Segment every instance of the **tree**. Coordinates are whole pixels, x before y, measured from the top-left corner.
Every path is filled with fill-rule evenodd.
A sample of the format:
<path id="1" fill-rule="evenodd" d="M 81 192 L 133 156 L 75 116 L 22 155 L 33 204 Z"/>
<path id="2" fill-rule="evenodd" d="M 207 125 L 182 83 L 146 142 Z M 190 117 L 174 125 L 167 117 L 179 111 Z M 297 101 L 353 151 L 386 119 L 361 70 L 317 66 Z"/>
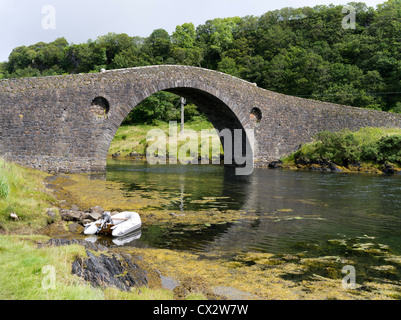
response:
<path id="1" fill-rule="evenodd" d="M 53 42 L 40 46 L 40 48 L 37 48 L 37 54 L 33 64 L 40 70 L 42 71 L 54 68 L 61 69 L 59 68 L 64 57 L 64 53 L 66 48 L 68 47 L 68 43 L 65 38 L 59 38 Z"/>
<path id="2" fill-rule="evenodd" d="M 162 29 L 155 29 L 149 37 L 145 39 L 144 47 L 144 51 L 153 59 L 154 64 L 159 64 L 163 63 L 168 59 L 172 44 L 171 41 L 170 36 L 166 30 Z"/>
<path id="3" fill-rule="evenodd" d="M 173 32 L 172 37 L 172 43 L 179 47 L 184 48 L 193 48 L 196 40 L 196 35 L 195 26 L 191 23 L 185 23 L 185 24 L 177 26 L 175 32 Z"/>
<path id="4" fill-rule="evenodd" d="M 356 9 L 356 29 L 342 29 L 342 6 L 326 5 L 298 8 L 285 8 L 268 12 L 258 17 L 251 16 L 213 19 L 195 28 L 193 23 L 178 24 L 171 36 L 165 29 L 156 29 L 147 38 L 133 37 L 126 34 L 109 33 L 82 44 L 68 44 L 67 39 L 61 38 L 49 43 L 39 42 L 33 45 L 17 47 L 11 53 L 8 60 L 0 66 L 0 77 L 4 78 L 98 71 L 102 68 L 110 69 L 162 64 L 177 64 L 203 67 L 224 72 L 257 84 L 261 87 L 287 94 L 362 107 L 384 110 L 397 110 L 401 102 L 401 56 L 401 0 L 388 0 L 375 9 L 357 1 L 349 3 Z M 167 107 L 165 111 L 173 115 L 173 108 Z M 159 102 L 161 106 L 170 104 Z"/>
<path id="5" fill-rule="evenodd" d="M 239 77 L 239 71 L 237 67 L 236 63 L 234 59 L 229 57 L 224 57 L 218 64 L 218 70 L 227 74 L 233 75 L 234 76 Z"/>
<path id="6" fill-rule="evenodd" d="M 100 71 L 101 68 L 107 67 L 106 49 L 93 42 L 83 44 L 77 45 L 73 44 L 66 49 L 65 55 L 63 61 L 63 66 L 65 70 L 70 73 L 77 73 L 95 71 Z"/>
<path id="7" fill-rule="evenodd" d="M 37 53 L 32 49 L 25 46 L 21 46 L 16 48 L 12 51 L 6 64 L 7 68 L 7 70 L 10 74 L 20 69 L 24 69 L 28 68 L 32 63 L 33 65 L 34 60 L 36 57 Z"/>
<path id="8" fill-rule="evenodd" d="M 123 51 L 136 50 L 133 39 L 124 33 L 120 34 L 112 33 L 108 33 L 107 35 L 101 36 L 96 40 L 96 44 L 105 49 L 107 60 L 107 64 L 111 64 L 116 55 Z"/>
<path id="9" fill-rule="evenodd" d="M 204 25 L 200 25 L 197 30 L 199 45 L 205 53 L 203 65 L 208 68 L 216 69 L 222 57 L 223 52 L 229 49 L 234 40 L 234 31 L 241 20 L 238 16 L 233 18 L 225 18 L 223 19 L 219 18 L 207 21 Z"/>

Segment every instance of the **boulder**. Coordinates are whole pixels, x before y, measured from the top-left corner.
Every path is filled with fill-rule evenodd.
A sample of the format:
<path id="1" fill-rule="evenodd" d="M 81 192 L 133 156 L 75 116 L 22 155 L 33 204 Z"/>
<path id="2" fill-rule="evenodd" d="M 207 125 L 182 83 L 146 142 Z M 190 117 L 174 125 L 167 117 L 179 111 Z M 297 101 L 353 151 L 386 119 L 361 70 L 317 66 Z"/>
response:
<path id="1" fill-rule="evenodd" d="M 274 161 L 270 163 L 269 163 L 268 167 L 271 169 L 273 169 L 282 168 L 283 164 L 283 162 L 281 161 Z"/>
<path id="2" fill-rule="evenodd" d="M 79 234 L 83 233 L 84 229 L 84 227 L 78 223 L 72 223 L 68 225 L 68 229 L 70 233 L 75 234 Z"/>
<path id="3" fill-rule="evenodd" d="M 46 214 L 48 217 L 48 223 L 53 223 L 56 219 L 56 213 L 53 209 L 49 208 L 48 210 L 47 208 Z"/>
<path id="4" fill-rule="evenodd" d="M 83 216 L 82 220 L 87 220 L 96 221 L 102 218 L 102 214 L 98 212 L 93 212 L 89 213 L 86 213 L 84 217 Z"/>
<path id="5" fill-rule="evenodd" d="M 148 283 L 147 272 L 141 268 L 135 263 L 130 255 L 122 252 L 120 253 L 104 254 L 96 255 L 87 249 L 87 259 L 81 257 L 77 257 L 72 266 L 72 273 L 77 275 L 89 282 L 95 287 L 100 287 L 104 288 L 109 286 L 113 286 L 124 291 L 130 291 L 132 287 L 140 287 L 147 286 Z"/>
<path id="6" fill-rule="evenodd" d="M 100 215 L 104 213 L 104 211 L 102 207 L 98 206 L 93 206 L 95 207 L 91 207 L 89 210 L 90 213 L 99 213 Z"/>
<path id="7" fill-rule="evenodd" d="M 396 174 L 397 174 L 397 170 L 395 169 L 393 165 L 389 164 L 385 164 L 385 166 L 383 170 L 383 173 L 391 175 Z"/>
<path id="8" fill-rule="evenodd" d="M 343 172 L 343 170 L 339 168 L 336 164 L 332 163 L 329 163 L 329 167 L 332 172 Z"/>
<path id="9" fill-rule="evenodd" d="M 61 209 L 61 216 L 62 220 L 67 221 L 67 222 L 70 221 L 76 222 L 81 220 L 84 214 L 83 212 L 71 210 L 65 209 Z"/>

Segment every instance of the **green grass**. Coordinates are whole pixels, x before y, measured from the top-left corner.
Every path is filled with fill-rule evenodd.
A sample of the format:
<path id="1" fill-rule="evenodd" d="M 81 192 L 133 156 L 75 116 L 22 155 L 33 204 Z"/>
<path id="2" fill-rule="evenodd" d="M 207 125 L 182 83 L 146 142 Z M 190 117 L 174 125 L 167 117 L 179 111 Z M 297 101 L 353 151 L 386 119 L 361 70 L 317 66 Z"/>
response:
<path id="1" fill-rule="evenodd" d="M 53 247 L 38 249 L 32 241 L 33 239 L 37 240 L 41 238 L 40 236 L 26 238 L 21 236 L 0 236 L 0 300 L 71 300 L 104 299 L 103 293 L 82 282 L 79 278 L 71 274 L 71 264 L 76 256 L 85 254 L 84 247 L 75 245 L 73 246 Z M 50 272 L 46 271 L 47 266 L 54 268 L 55 282 L 50 282 Z"/>
<path id="2" fill-rule="evenodd" d="M 113 287 L 102 289 L 93 287 L 71 272 L 71 265 L 77 256 L 86 256 L 85 247 L 77 245 L 37 248 L 36 241 L 45 242 L 49 238 L 42 236 L 0 236 L 0 300 L 174 300 L 174 293 L 170 290 L 159 288 L 132 288 L 130 292 L 121 291 Z M 197 299 L 204 299 L 203 294 L 188 295 L 187 300 Z M 55 275 L 51 282 L 51 272 L 46 270 L 53 270 Z"/>
<path id="3" fill-rule="evenodd" d="M 36 229 L 45 226 L 48 218 L 46 214 L 46 209 L 52 206 L 56 199 L 46 190 L 43 182 L 47 174 L 36 170 L 24 168 L 12 163 L 0 159 L 0 224 L 1 228 L 11 232 L 21 228 L 30 229 Z M 10 219 L 10 213 L 16 213 L 21 221 L 14 222 Z"/>
<path id="4" fill-rule="evenodd" d="M 304 162 L 315 163 L 331 161 L 338 165 L 345 166 L 355 163 L 364 163 L 377 165 L 387 163 L 393 163 L 401 166 L 400 146 L 401 142 L 401 129 L 397 128 L 377 128 L 367 127 L 357 131 L 343 130 L 335 133 L 326 131 L 316 135 L 313 142 L 302 145 L 298 151 L 283 159 L 283 162 L 290 165 L 300 161 Z"/>
<path id="5" fill-rule="evenodd" d="M 122 157 L 128 156 L 131 152 L 135 152 L 144 155 L 146 154 L 148 132 L 155 129 L 159 129 L 163 131 L 168 138 L 169 134 L 169 123 L 158 121 L 157 125 L 139 124 L 135 125 L 121 126 L 118 130 L 111 144 L 109 151 L 109 155 L 118 154 Z M 213 125 L 207 120 L 202 117 L 196 117 L 191 121 L 185 124 L 185 129 L 193 130 L 200 134 L 202 129 L 214 129 Z M 186 143 L 186 141 L 178 141 L 177 147 L 178 149 Z M 199 138 L 198 145 L 198 152 L 200 153 L 202 140 L 201 142 Z M 167 152 L 169 149 L 169 139 L 167 139 Z M 180 123 L 177 123 L 177 130 L 180 131 Z M 223 155 L 223 150 L 221 146 L 220 150 Z"/>

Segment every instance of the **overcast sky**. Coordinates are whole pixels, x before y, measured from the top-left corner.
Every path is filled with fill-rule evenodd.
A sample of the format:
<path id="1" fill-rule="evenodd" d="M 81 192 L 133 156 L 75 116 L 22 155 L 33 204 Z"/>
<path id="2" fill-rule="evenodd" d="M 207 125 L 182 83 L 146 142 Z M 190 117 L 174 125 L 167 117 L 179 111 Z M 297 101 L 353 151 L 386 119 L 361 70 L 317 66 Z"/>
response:
<path id="1" fill-rule="evenodd" d="M 112 32 L 145 37 L 149 36 L 154 29 L 163 28 L 171 34 L 176 26 L 190 21 L 196 26 L 203 24 L 208 20 L 215 18 L 252 15 L 259 16 L 268 11 L 288 7 L 301 7 L 308 6 L 312 7 L 319 4 L 345 4 L 350 1 L 324 0 L 197 0 L 106 0 L 0 0 L 0 61 L 6 61 L 13 48 L 23 45 L 30 45 L 41 41 L 50 42 L 60 37 L 65 37 L 69 43 L 82 43 L 90 39 L 94 40 L 99 36 Z M 360 0 L 373 8 L 386 0 Z M 50 11 L 42 10 L 50 5 L 55 9 L 55 20 L 50 20 L 52 16 Z M 51 21 L 56 22 L 54 30 Z M 46 29 L 42 28 L 44 23 Z"/>

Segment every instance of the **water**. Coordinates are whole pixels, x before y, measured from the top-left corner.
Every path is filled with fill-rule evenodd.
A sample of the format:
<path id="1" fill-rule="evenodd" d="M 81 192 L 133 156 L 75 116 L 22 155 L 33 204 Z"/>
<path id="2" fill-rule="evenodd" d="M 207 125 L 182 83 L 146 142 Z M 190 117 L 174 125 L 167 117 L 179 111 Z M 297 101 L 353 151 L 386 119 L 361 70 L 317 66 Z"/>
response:
<path id="1" fill-rule="evenodd" d="M 237 221 L 217 224 L 209 223 L 199 226 L 176 224 L 144 226 L 140 239 L 131 244 L 190 251 L 199 253 L 214 251 L 249 251 L 290 254 L 299 252 L 309 245 L 321 245 L 332 239 L 344 239 L 365 238 L 380 244 L 389 246 L 394 254 L 401 254 L 401 176 L 389 176 L 274 170 L 257 168 L 251 176 L 236 176 L 234 169 L 220 166 L 195 166 L 169 165 L 151 166 L 146 163 L 110 159 L 105 180 L 123 183 L 125 193 L 127 197 L 139 190 L 149 194 L 156 191 L 164 198 L 171 201 L 159 208 L 178 215 L 191 211 L 205 212 L 209 209 L 219 210 L 223 213 L 231 210 L 242 212 L 242 218 Z"/>

